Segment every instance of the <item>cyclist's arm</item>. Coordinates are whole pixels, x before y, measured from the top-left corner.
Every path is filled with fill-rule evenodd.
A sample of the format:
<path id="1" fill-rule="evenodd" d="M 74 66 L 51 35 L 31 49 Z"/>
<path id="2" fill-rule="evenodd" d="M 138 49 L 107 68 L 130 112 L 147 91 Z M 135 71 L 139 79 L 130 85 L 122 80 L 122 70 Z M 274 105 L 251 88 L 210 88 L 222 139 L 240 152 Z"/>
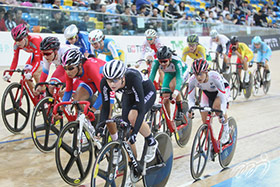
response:
<path id="1" fill-rule="evenodd" d="M 177 61 L 176 65 L 175 63 L 176 73 L 176 83 L 175 90 L 181 91 L 180 90 L 182 86 L 183 71 L 182 64 L 180 61 Z"/>
<path id="2" fill-rule="evenodd" d="M 80 34 L 79 38 L 81 38 L 81 40 L 82 46 L 80 50 L 83 54 L 87 52 L 88 54 L 90 51 L 90 43 L 89 43 L 87 35 L 83 34 Z"/>
<path id="3" fill-rule="evenodd" d="M 39 67 L 40 65 L 40 63 L 42 59 L 42 57 L 40 49 L 40 44 L 42 40 L 41 37 L 39 38 L 36 37 L 32 38 L 30 43 L 32 42 L 34 46 L 32 47 L 34 51 L 33 55 L 33 59 L 32 60 L 27 62 L 27 64 L 33 65 L 32 66 L 31 72 L 32 74 L 33 75 Z"/>
<path id="4" fill-rule="evenodd" d="M 101 93 L 102 97 L 102 106 L 100 118 L 100 122 L 102 122 L 108 119 L 109 118 L 110 108 L 110 92 L 111 90 L 107 83 L 105 78 L 104 78 L 101 80 L 100 87 L 102 91 Z"/>
<path id="5" fill-rule="evenodd" d="M 42 72 L 40 78 L 40 82 L 45 82 L 47 79 L 49 72 L 50 66 L 51 64 L 47 61 L 44 59 L 43 61 Z"/>
<path id="6" fill-rule="evenodd" d="M 204 59 L 206 59 L 206 50 L 202 45 L 200 49 L 198 52 L 203 58 Z"/>
<path id="7" fill-rule="evenodd" d="M 232 54 L 232 45 L 230 45 L 228 54 L 229 60 L 231 58 Z"/>
<path id="8" fill-rule="evenodd" d="M 15 70 L 17 67 L 19 54 L 19 50 L 20 50 L 18 46 L 15 44 L 14 45 L 14 55 L 12 63 L 10 67 L 11 70 Z M 11 77 L 13 73 L 13 72 L 8 73 L 10 74 Z"/>
<path id="9" fill-rule="evenodd" d="M 99 93 L 101 92 L 100 87 L 100 83 L 102 79 L 102 68 L 104 67 L 99 67 L 98 64 L 99 63 L 98 60 L 100 59 L 95 58 L 96 62 L 94 63 L 86 63 L 86 66 L 84 66 L 84 70 L 85 70 L 89 73 L 87 73 L 94 82 Z"/>
<path id="10" fill-rule="evenodd" d="M 227 102 L 226 95 L 226 94 L 224 82 L 222 78 L 220 77 L 222 76 L 217 76 L 215 77 L 214 77 L 213 81 L 218 90 L 218 94 L 216 95 L 220 98 L 221 104 L 221 109 L 225 115 Z"/>
<path id="11" fill-rule="evenodd" d="M 190 109 L 192 106 L 195 106 L 195 78 L 196 80 L 195 75 L 192 75 L 189 80 L 188 95 L 188 105 Z"/>
<path id="12" fill-rule="evenodd" d="M 154 81 L 156 74 L 157 71 L 159 67 L 159 62 L 156 60 L 154 60 L 153 64 L 152 62 L 152 67 L 149 79 L 152 81 Z"/>
<path id="13" fill-rule="evenodd" d="M 64 93 L 64 95 L 62 99 L 62 101 L 69 101 L 71 99 L 73 90 L 73 79 L 68 77 L 68 76 L 65 72 L 66 84 L 66 89 Z"/>
<path id="14" fill-rule="evenodd" d="M 97 111 L 99 109 L 102 104 L 102 97 L 101 93 L 99 93 L 97 98 L 95 102 L 92 107 L 96 109 Z"/>
<path id="15" fill-rule="evenodd" d="M 120 60 L 116 47 L 117 46 L 113 44 L 111 40 L 108 44 L 108 49 L 110 50 L 111 54 L 112 55 L 114 59 L 119 60 Z"/>
<path id="16" fill-rule="evenodd" d="M 272 51 L 268 45 L 264 45 L 264 48 L 266 49 L 264 49 L 262 62 L 265 62 L 267 60 L 268 62 L 272 54 Z"/>

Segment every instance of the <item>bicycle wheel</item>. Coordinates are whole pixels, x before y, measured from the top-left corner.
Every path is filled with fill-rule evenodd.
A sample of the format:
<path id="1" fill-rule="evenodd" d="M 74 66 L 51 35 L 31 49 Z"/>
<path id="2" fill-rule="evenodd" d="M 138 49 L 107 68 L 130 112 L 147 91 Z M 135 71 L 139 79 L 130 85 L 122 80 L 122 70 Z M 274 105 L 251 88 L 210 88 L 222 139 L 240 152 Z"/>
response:
<path id="1" fill-rule="evenodd" d="M 1 108 L 2 117 L 4 124 L 9 131 L 15 134 L 16 134 L 23 130 L 26 126 L 28 122 L 30 114 L 30 104 L 28 95 L 25 89 L 23 89 L 23 94 L 21 91 L 21 85 L 18 83 L 11 83 L 6 89 L 2 97 Z"/>
<path id="2" fill-rule="evenodd" d="M 31 131 L 32 139 L 36 147 L 42 152 L 46 152 L 50 151 L 55 148 L 57 140 L 59 133 L 62 128 L 63 124 L 63 119 L 58 120 L 53 123 L 52 122 L 52 116 L 53 108 L 56 103 L 54 103 L 54 98 L 50 97 L 46 97 L 39 101 L 39 102 L 36 106 L 33 112 L 31 120 Z"/>
<path id="3" fill-rule="evenodd" d="M 267 75 L 267 71 L 265 70 L 264 69 L 263 78 L 263 90 L 265 94 L 267 94 L 269 90 L 271 82 L 271 80 L 267 81 L 267 77 L 266 79 Z"/>
<path id="4" fill-rule="evenodd" d="M 250 99 L 249 98 L 251 95 L 253 87 L 253 77 L 251 72 L 249 72 L 250 75 L 249 80 L 249 84 L 245 86 L 245 89 L 243 89 L 243 92 L 246 99 Z M 244 84 L 244 81 L 243 82 Z"/>
<path id="5" fill-rule="evenodd" d="M 180 93 L 181 91 L 182 100 L 187 100 L 188 94 L 188 83 L 185 82 L 181 88 Z"/>
<path id="6" fill-rule="evenodd" d="M 259 91 L 261 83 L 260 78 L 260 71 L 256 70 L 253 72 L 253 95 L 257 95 Z"/>
<path id="7" fill-rule="evenodd" d="M 236 73 L 233 73 L 230 80 L 230 87 L 231 95 L 234 101 L 236 98 L 237 98 L 239 90 L 240 85 L 239 84 L 238 78 Z"/>
<path id="8" fill-rule="evenodd" d="M 149 163 L 147 163 L 147 167 L 146 174 L 143 178 L 143 182 L 144 186 L 149 187 L 151 186 L 156 187 L 160 187 L 165 186 L 168 181 L 171 171 L 173 163 L 173 149 L 171 140 L 169 136 L 165 133 L 160 132 L 162 133 L 156 133 L 155 138 L 158 142 L 158 150 L 154 159 L 154 160 Z"/>
<path id="9" fill-rule="evenodd" d="M 63 180 L 67 183 L 71 185 L 80 185 L 87 176 L 89 174 L 91 166 L 92 166 L 94 150 L 93 152 L 93 143 L 90 139 L 90 136 L 87 131 L 83 127 L 83 133 L 87 139 L 87 144 L 81 146 L 81 151 L 79 151 L 80 142 L 78 142 L 78 136 L 79 124 L 78 120 L 73 122 L 70 122 L 62 129 L 58 139 L 57 145 L 55 151 L 55 155 L 56 165 L 59 173 Z"/>
<path id="10" fill-rule="evenodd" d="M 124 147 L 121 146 L 121 159 L 120 159 L 118 164 L 113 164 L 113 150 L 120 147 L 120 142 L 116 141 L 114 141 L 105 145 L 100 152 L 100 153 L 96 159 L 93 169 L 91 179 L 91 186 L 93 187 L 102 186 L 121 186 L 123 187 L 125 184 L 128 172 L 128 165 L 127 154 L 124 148 Z"/>
<path id="11" fill-rule="evenodd" d="M 204 170 L 205 169 L 209 154 L 210 148 L 209 150 L 210 144 L 210 133 L 206 124 L 202 124 L 204 125 L 201 125 L 196 134 L 194 140 L 192 147 L 191 154 L 190 165 L 191 173 L 192 177 L 196 180 L 201 176 Z"/>
<path id="12" fill-rule="evenodd" d="M 183 119 L 182 121 L 176 121 L 176 125 L 177 131 L 174 131 L 175 135 L 176 136 L 174 136 L 177 143 L 180 147 L 184 147 L 188 142 L 191 134 L 192 126 L 192 120 L 187 118 L 188 108 L 188 103 L 185 101 L 183 101 L 182 104 L 182 110 L 184 114 Z"/>
<path id="13" fill-rule="evenodd" d="M 237 141 L 237 127 L 236 122 L 233 117 L 229 117 L 228 120 L 229 127 L 230 131 L 230 142 L 222 147 L 222 151 L 219 154 L 219 162 L 222 168 L 226 168 L 230 163 L 234 155 L 235 150 Z"/>

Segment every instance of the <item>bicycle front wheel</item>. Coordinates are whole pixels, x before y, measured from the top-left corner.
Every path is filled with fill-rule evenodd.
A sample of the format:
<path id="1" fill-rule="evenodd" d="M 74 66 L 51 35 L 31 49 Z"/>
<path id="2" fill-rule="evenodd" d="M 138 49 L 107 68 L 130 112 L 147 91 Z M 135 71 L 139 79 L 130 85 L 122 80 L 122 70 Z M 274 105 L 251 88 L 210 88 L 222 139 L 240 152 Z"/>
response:
<path id="1" fill-rule="evenodd" d="M 196 180 L 201 176 L 204 170 L 205 169 L 209 154 L 210 149 L 210 133 L 207 125 L 206 124 L 202 124 L 204 125 L 201 125 L 196 134 L 193 143 L 191 153 L 190 165 L 191 173 L 192 177 Z"/>
<path id="2" fill-rule="evenodd" d="M 126 179 L 128 174 L 128 167 L 127 154 L 125 150 L 121 145 L 120 147 L 120 142 L 116 141 L 114 141 L 107 144 L 103 147 L 95 161 L 92 173 L 91 180 L 91 186 L 93 187 L 102 186 L 121 186 L 121 187 L 125 186 Z M 117 150 L 121 150 L 118 160 L 118 164 L 113 164 L 113 152 L 116 148 Z"/>
<path id="3" fill-rule="evenodd" d="M 55 155 L 56 165 L 59 173 L 63 180 L 67 183 L 71 185 L 80 185 L 85 179 L 89 173 L 92 165 L 94 152 L 93 149 L 93 143 L 90 139 L 90 136 L 84 127 L 82 133 L 86 137 L 87 141 L 82 144 L 78 140 L 79 125 L 79 121 L 74 121 L 67 123 L 63 129 L 62 129 L 58 139 L 57 145 L 55 151 Z M 81 149 L 78 148 L 81 147 Z"/>
<path id="4" fill-rule="evenodd" d="M 246 87 L 245 85 L 245 89 L 243 89 L 243 92 L 246 99 L 249 99 L 251 95 L 253 87 L 253 77 L 251 72 L 249 72 L 250 76 L 249 74 L 249 83 Z"/>
<path id="5" fill-rule="evenodd" d="M 162 133 L 156 133 L 155 138 L 158 142 L 158 149 L 155 156 L 154 160 L 149 163 L 147 163 L 147 167 L 146 174 L 143 178 L 143 182 L 144 186 L 149 187 L 151 186 L 156 187 L 160 187 L 165 186 L 168 181 L 172 169 L 173 161 L 173 148 L 171 140 L 169 136 L 165 133 L 160 132 Z"/>
<path id="6" fill-rule="evenodd" d="M 53 108 L 56 103 L 54 103 L 54 98 L 50 97 L 46 97 L 39 101 L 39 102 L 36 106 L 33 112 L 31 120 L 31 133 L 33 141 L 36 147 L 42 152 L 46 152 L 50 151 L 55 148 L 57 140 L 59 133 L 62 128 L 63 124 L 63 119 L 62 119 L 55 121 L 52 125 L 52 116 Z"/>
<path id="7" fill-rule="evenodd" d="M 263 77 L 263 90 L 265 94 L 267 94 L 269 90 L 271 82 L 271 80 L 267 81 L 267 72 L 268 71 L 264 70 Z"/>
<path id="8" fill-rule="evenodd" d="M 256 70 L 253 72 L 253 95 L 257 95 L 259 91 L 261 85 L 260 76 L 260 71 Z"/>
<path id="9" fill-rule="evenodd" d="M 15 134 L 16 134 L 22 131 L 26 126 L 28 122 L 30 114 L 30 104 L 29 100 L 28 95 L 25 89 L 24 88 L 22 93 L 21 90 L 21 85 L 18 83 L 11 83 L 6 89 L 2 97 L 1 108 L 2 117 L 4 124 L 9 131 Z"/>
<path id="10" fill-rule="evenodd" d="M 230 88 L 232 99 L 235 100 L 237 98 L 239 90 L 240 84 L 239 86 L 239 81 L 236 73 L 233 73 L 231 78 L 230 81 Z"/>
<path id="11" fill-rule="evenodd" d="M 230 131 L 230 142 L 222 147 L 222 151 L 219 154 L 219 162 L 222 168 L 226 168 L 230 163 L 234 155 L 235 150 L 237 142 L 237 127 L 236 122 L 233 117 L 229 117 L 228 120 L 229 127 Z"/>

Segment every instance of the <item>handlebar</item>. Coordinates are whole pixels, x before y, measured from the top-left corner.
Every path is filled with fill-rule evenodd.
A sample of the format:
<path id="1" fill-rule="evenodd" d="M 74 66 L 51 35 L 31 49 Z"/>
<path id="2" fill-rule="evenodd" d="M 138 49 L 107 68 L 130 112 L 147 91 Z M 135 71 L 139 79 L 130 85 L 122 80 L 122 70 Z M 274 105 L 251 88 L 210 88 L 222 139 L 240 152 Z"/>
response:
<path id="1" fill-rule="evenodd" d="M 45 85 L 51 85 L 57 87 L 61 86 L 62 84 L 62 87 L 65 87 L 65 83 L 59 82 L 41 82 L 36 84 L 34 89 L 36 90 L 38 86 Z"/>
<path id="2" fill-rule="evenodd" d="M 57 113 L 58 107 L 62 105 L 70 105 L 70 104 L 74 106 L 75 104 L 78 108 L 79 106 L 79 104 L 84 104 L 87 106 L 83 108 L 85 109 L 84 110 L 83 113 L 86 114 L 87 114 L 88 110 L 90 106 L 90 102 L 88 101 L 66 101 L 68 102 L 63 102 L 56 104 L 54 108 L 53 113 L 55 116 Z"/>
<path id="3" fill-rule="evenodd" d="M 212 108 L 207 106 L 203 107 L 194 106 L 189 109 L 189 113 L 190 113 L 195 109 L 201 110 L 205 110 L 209 112 L 220 112 L 221 117 L 223 114 L 223 112 L 221 110 L 215 109 Z"/>
<path id="4" fill-rule="evenodd" d="M 27 70 L 21 69 L 16 69 L 14 70 L 5 70 L 3 73 L 3 77 L 6 73 L 13 72 L 23 73 Z"/>

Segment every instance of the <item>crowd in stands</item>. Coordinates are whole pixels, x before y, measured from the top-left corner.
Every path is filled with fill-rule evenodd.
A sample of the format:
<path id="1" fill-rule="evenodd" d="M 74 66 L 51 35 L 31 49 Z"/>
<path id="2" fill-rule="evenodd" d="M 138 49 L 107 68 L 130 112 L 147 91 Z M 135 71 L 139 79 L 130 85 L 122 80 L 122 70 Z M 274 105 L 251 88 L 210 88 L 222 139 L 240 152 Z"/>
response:
<path id="1" fill-rule="evenodd" d="M 278 28 L 277 20 L 280 20 L 280 8 L 279 6 L 280 0 L 251 0 L 250 5 L 247 0 L 235 0 L 233 1 L 225 0 L 221 6 L 211 4 L 202 0 L 188 0 L 184 1 L 172 0 L 114 0 L 27 0 L 18 1 L 14 0 L 0 0 L 0 4 L 5 4 L 21 6 L 31 6 L 56 9 L 60 9 L 77 10 L 104 13 L 102 14 L 94 14 L 95 22 L 102 22 L 105 34 L 123 34 L 122 31 L 131 31 L 139 29 L 139 21 L 145 22 L 143 30 L 150 28 L 156 29 L 160 32 L 163 28 L 164 18 L 170 18 L 174 19 L 198 21 L 210 23 L 218 23 L 243 25 L 252 26 L 269 27 Z M 28 24 L 25 20 L 21 19 L 22 10 L 18 7 L 9 11 L 0 6 L 0 31 L 9 31 L 18 24 L 23 23 Z M 66 26 L 66 21 L 73 18 L 67 17 L 64 11 L 57 11 L 52 14 L 52 19 L 49 23 L 47 31 L 58 33 L 62 33 Z M 88 31 L 87 24 L 90 20 L 91 15 L 83 14 L 82 18 L 77 25 L 81 30 Z M 193 2 L 201 5 L 191 6 Z M 137 18 L 147 18 L 141 21 Z M 128 16 L 138 16 L 136 17 L 130 17 Z"/>

